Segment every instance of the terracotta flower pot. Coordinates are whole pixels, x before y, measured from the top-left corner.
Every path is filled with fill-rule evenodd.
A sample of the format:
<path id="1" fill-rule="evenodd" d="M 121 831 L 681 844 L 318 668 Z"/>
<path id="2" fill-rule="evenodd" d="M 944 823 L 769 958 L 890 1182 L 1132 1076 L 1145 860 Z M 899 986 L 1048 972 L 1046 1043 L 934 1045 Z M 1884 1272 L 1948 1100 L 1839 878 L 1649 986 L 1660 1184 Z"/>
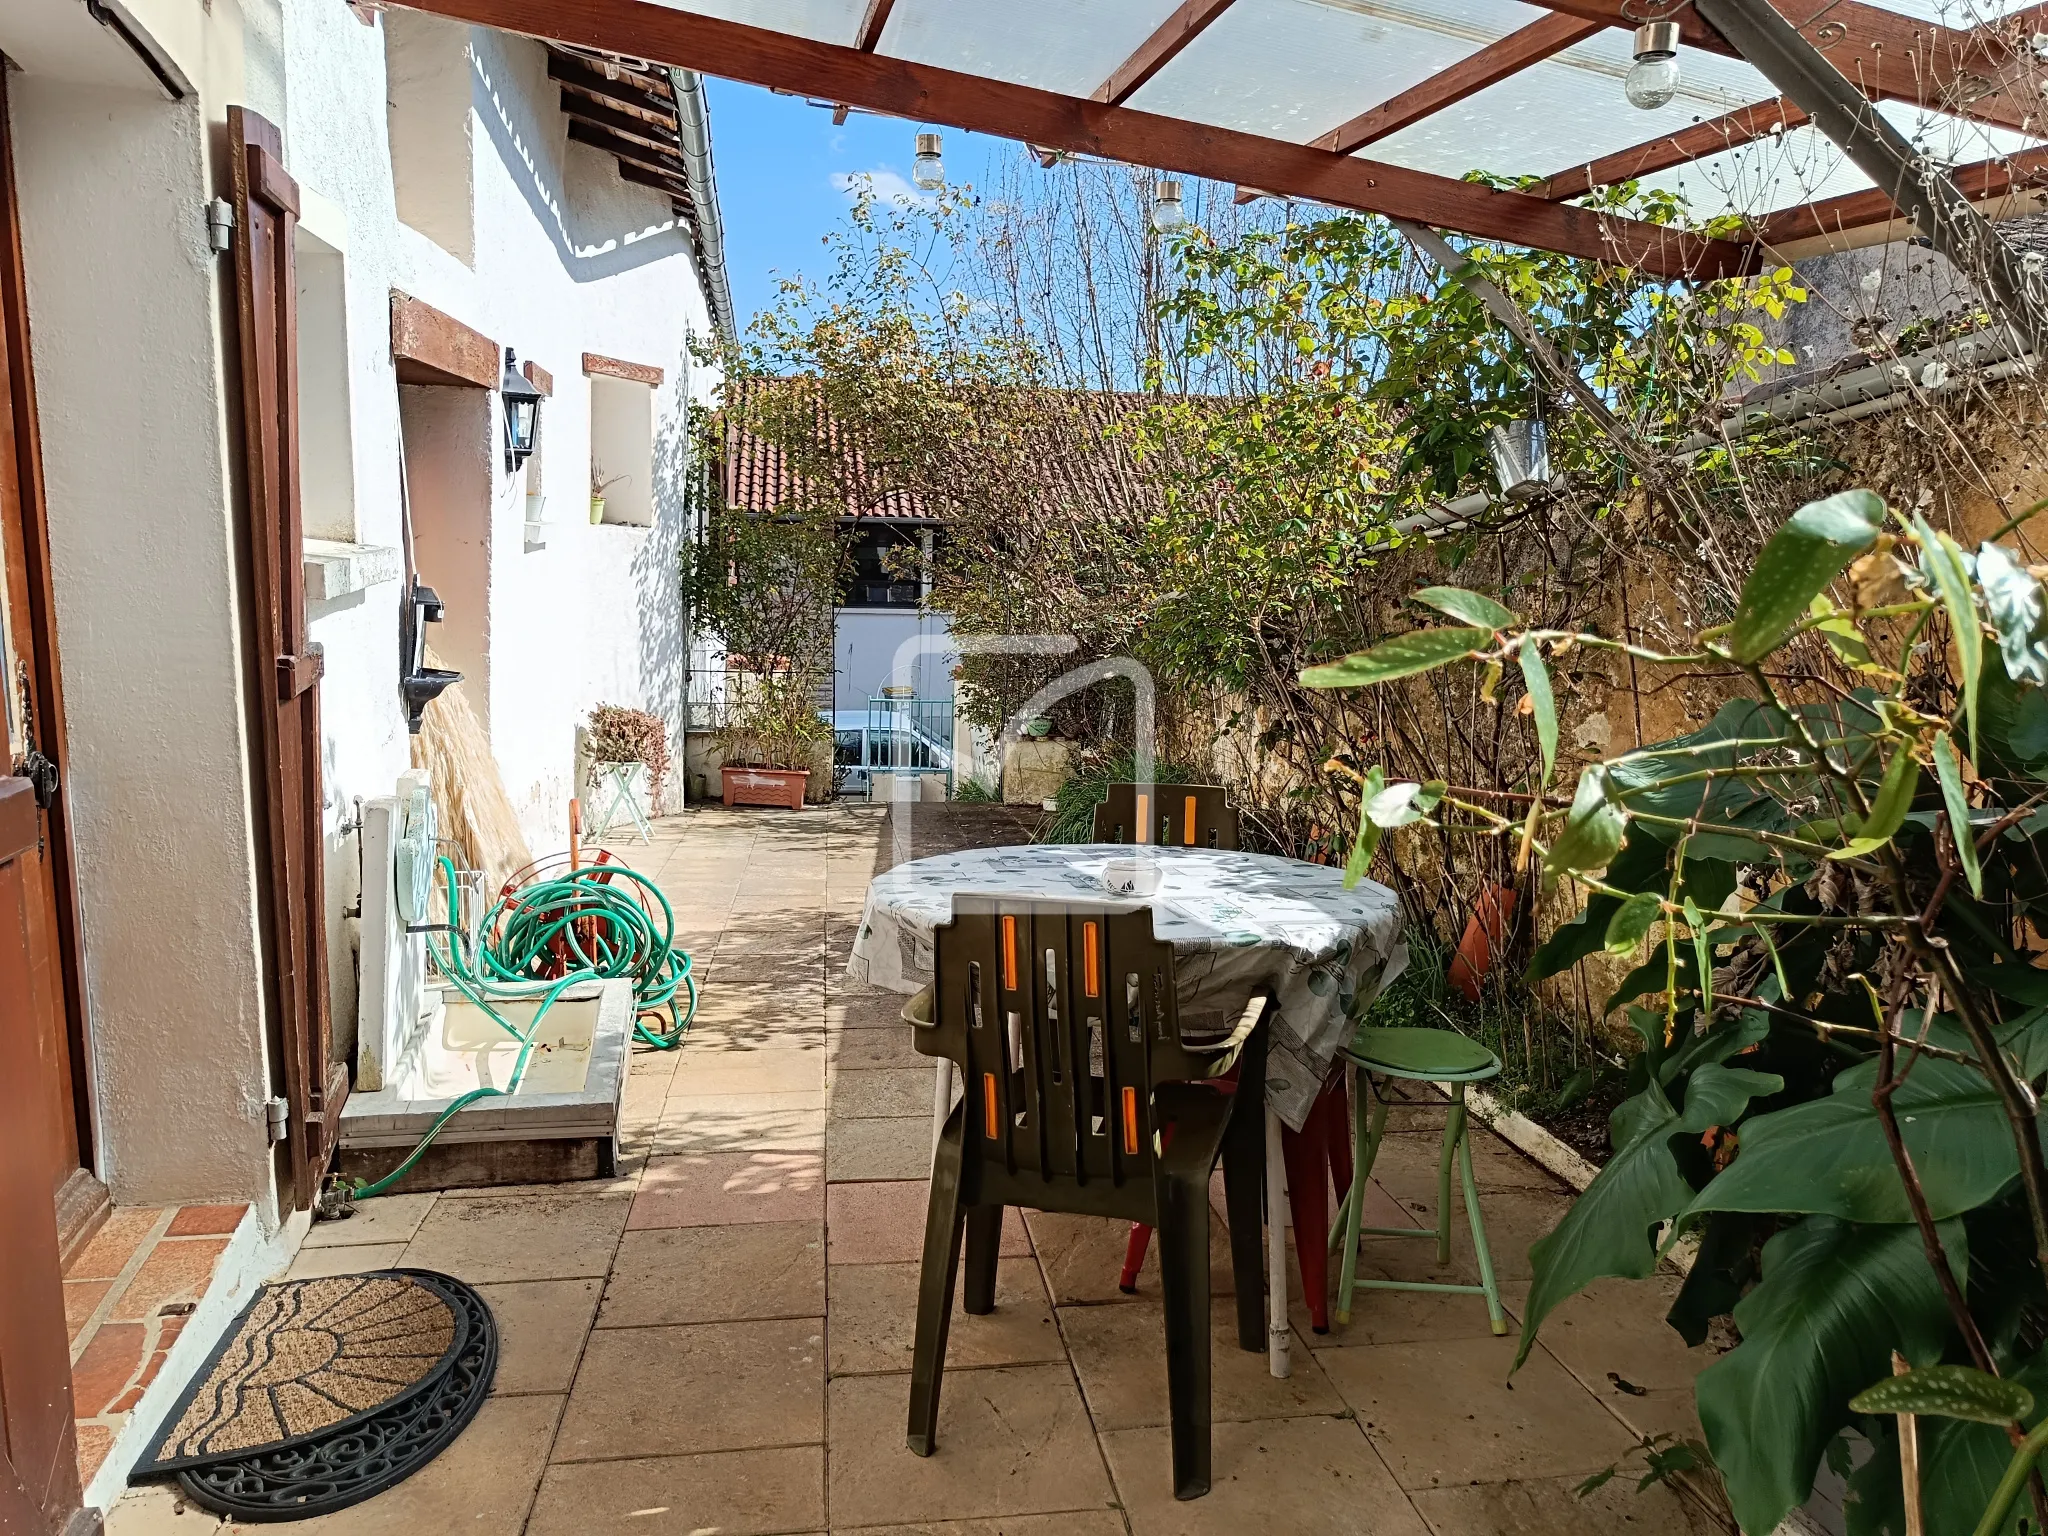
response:
<path id="1" fill-rule="evenodd" d="M 804 770 L 734 766 L 721 766 L 723 801 L 728 807 L 749 805 L 785 807 L 794 810 L 802 809 L 810 771 Z"/>

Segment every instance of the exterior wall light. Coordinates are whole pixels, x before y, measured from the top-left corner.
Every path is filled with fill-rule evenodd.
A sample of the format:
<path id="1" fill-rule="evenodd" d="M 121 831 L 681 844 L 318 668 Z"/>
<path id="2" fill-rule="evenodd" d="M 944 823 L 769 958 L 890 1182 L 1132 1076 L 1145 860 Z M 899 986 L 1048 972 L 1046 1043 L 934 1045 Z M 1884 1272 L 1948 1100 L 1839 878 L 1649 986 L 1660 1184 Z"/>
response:
<path id="1" fill-rule="evenodd" d="M 927 191 L 939 190 L 946 185 L 945 171 L 941 156 L 942 137 L 939 133 L 921 132 L 916 135 L 916 150 L 912 179 L 916 186 Z"/>
<path id="2" fill-rule="evenodd" d="M 1161 179 L 1155 183 L 1153 202 L 1150 219 L 1153 230 L 1162 235 L 1168 235 L 1183 228 L 1186 222 L 1181 183 L 1174 179 Z"/>
<path id="3" fill-rule="evenodd" d="M 537 443 L 540 404 L 544 397 L 538 389 L 519 372 L 514 351 L 507 347 L 501 389 L 505 421 L 507 472 L 515 472 L 531 456 Z"/>
<path id="4" fill-rule="evenodd" d="M 1625 79 L 1625 95 L 1632 105 L 1645 110 L 1661 108 L 1673 99 L 1680 82 L 1680 70 L 1676 55 L 1680 34 L 1679 24 L 1672 21 L 1655 21 L 1638 26 L 1634 36 L 1634 63 Z"/>

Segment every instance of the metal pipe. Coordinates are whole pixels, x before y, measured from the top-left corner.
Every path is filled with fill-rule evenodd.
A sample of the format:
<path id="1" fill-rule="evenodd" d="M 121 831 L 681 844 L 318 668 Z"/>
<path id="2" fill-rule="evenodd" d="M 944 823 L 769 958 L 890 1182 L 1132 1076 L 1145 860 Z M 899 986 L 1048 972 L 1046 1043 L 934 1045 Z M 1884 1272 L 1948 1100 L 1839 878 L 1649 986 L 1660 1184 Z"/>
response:
<path id="1" fill-rule="evenodd" d="M 1980 290 L 1996 312 L 2026 335 L 2038 351 L 2048 346 L 2048 305 L 2040 277 L 2026 270 L 2018 254 L 1961 192 L 1947 172 L 1910 143 L 1853 84 L 1768 0 L 1693 0 L 1696 13 L 1792 102 L 1879 188 L 1885 191 L 1925 238 Z"/>
<path id="2" fill-rule="evenodd" d="M 690 191 L 700 263 L 713 324 L 727 343 L 736 341 L 736 318 L 727 274 L 722 221 L 712 157 L 708 107 L 701 75 L 692 69 L 670 68 L 668 74 L 677 112 L 677 139 L 682 154 L 685 179 Z"/>

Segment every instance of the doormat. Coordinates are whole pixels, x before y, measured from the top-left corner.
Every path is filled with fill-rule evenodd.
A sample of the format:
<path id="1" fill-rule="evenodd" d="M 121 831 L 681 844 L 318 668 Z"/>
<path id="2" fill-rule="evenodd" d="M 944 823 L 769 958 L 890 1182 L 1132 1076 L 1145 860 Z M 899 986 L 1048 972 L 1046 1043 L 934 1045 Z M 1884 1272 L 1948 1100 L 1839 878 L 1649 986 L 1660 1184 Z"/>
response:
<path id="1" fill-rule="evenodd" d="M 498 1350 L 495 1319 L 476 1291 L 449 1276 L 421 1270 L 390 1270 L 278 1283 L 259 1291 L 169 1414 L 129 1480 L 142 1482 L 175 1475 L 192 1502 L 250 1522 L 299 1520 L 342 1509 L 380 1493 L 427 1464 L 453 1441 L 481 1406 L 494 1374 Z"/>

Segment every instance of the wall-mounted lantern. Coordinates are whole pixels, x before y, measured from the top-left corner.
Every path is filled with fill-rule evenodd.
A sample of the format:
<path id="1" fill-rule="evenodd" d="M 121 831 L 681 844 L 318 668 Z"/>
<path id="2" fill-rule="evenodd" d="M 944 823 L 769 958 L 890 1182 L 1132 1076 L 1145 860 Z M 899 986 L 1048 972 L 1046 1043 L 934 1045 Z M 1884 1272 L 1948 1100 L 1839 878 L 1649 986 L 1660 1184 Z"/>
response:
<path id="1" fill-rule="evenodd" d="M 537 443 L 540 406 L 544 395 L 518 371 L 514 350 L 507 348 L 501 390 L 505 421 L 507 472 L 515 472 L 531 456 Z"/>

